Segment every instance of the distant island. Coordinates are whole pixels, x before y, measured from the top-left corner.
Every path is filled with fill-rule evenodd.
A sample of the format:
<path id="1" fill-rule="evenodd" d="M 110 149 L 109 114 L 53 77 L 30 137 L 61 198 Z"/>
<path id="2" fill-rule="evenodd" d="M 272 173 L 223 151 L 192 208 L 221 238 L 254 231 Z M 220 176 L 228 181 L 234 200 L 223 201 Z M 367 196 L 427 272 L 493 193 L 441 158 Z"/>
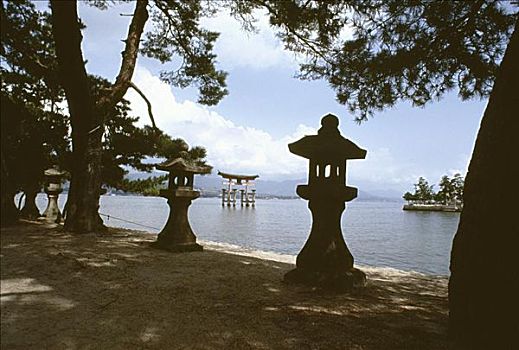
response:
<path id="1" fill-rule="evenodd" d="M 414 187 L 415 188 L 414 193 L 406 192 L 402 197 L 408 202 L 403 206 L 403 210 L 426 211 L 462 212 L 463 206 L 463 198 L 464 178 L 458 173 L 451 178 L 446 175 L 443 176 L 438 184 L 439 188 L 439 192 L 433 192 L 434 185 L 429 185 L 428 181 L 424 178 L 420 177 Z"/>

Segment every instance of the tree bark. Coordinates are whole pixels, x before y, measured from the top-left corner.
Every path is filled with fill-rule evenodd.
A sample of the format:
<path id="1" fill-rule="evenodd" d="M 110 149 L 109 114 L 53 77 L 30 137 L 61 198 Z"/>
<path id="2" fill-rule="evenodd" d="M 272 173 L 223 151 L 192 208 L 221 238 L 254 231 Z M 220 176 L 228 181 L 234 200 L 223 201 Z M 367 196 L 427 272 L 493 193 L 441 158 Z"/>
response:
<path id="1" fill-rule="evenodd" d="M 77 3 L 73 1 L 51 1 L 52 17 L 52 29 L 55 42 L 61 83 L 65 91 L 71 120 L 73 156 L 73 163 L 71 168 L 72 178 L 66 206 L 67 210 L 65 229 L 77 232 L 90 232 L 103 227 L 98 211 L 101 181 L 100 177 L 101 155 L 101 139 L 103 128 L 99 117 L 94 110 L 94 101 L 90 93 L 90 88 L 81 49 L 81 42 L 82 38 L 77 13 Z"/>
<path id="2" fill-rule="evenodd" d="M 454 238 L 451 255 L 451 274 L 449 282 L 450 334 L 462 348 L 473 349 L 519 349 L 519 222 L 517 218 L 519 193 L 517 185 L 517 169 L 519 145 L 519 117 L 518 113 L 519 69 L 519 32 L 517 23 L 515 30 L 510 40 L 481 123 L 465 183 L 464 194 L 464 206 L 457 232 Z"/>

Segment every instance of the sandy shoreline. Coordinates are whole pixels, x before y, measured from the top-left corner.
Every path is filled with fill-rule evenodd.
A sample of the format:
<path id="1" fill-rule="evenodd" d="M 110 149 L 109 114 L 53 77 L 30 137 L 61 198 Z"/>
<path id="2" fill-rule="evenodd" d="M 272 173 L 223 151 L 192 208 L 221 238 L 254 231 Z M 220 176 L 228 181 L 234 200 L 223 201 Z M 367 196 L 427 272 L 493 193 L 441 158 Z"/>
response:
<path id="1" fill-rule="evenodd" d="M 340 295 L 282 284 L 282 275 L 292 268 L 293 257 L 251 252 L 224 252 L 222 246 L 205 242 L 205 252 L 174 254 L 149 248 L 149 243 L 155 239 L 154 235 L 119 229 L 100 234 L 74 235 L 40 224 L 25 223 L 11 228 L 1 228 L 1 349 L 282 349 L 444 349 L 449 348 L 446 335 L 447 317 L 447 278 L 383 268 L 362 268 L 368 274 L 369 284 L 364 288 Z"/>

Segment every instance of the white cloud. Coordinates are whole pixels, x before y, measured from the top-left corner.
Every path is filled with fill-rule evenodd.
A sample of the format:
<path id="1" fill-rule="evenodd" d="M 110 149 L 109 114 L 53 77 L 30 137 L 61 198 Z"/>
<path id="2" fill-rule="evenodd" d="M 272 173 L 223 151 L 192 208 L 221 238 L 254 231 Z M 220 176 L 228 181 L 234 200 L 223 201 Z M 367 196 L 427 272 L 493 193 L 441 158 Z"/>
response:
<path id="1" fill-rule="evenodd" d="M 443 175 L 447 175 L 451 177 L 455 174 L 459 173 L 465 176 L 467 167 L 465 165 L 470 157 L 466 154 L 460 154 L 458 164 L 459 168 L 445 168 L 430 166 L 430 164 L 413 161 L 406 161 L 394 155 L 389 148 L 385 147 L 370 149 L 369 146 L 366 159 L 361 161 L 348 161 L 349 182 L 354 186 L 359 185 L 359 187 L 366 186 L 369 188 L 394 190 L 401 191 L 411 191 L 418 178 L 422 177 L 426 178 L 431 185 L 435 185 L 435 190 L 438 190 L 437 185 Z M 378 187 L 383 185 L 383 189 Z"/>
<path id="2" fill-rule="evenodd" d="M 276 36 L 274 31 L 269 24 L 268 16 L 257 10 L 254 15 L 257 20 L 254 25 L 258 32 L 254 33 L 250 33 L 243 30 L 240 23 L 229 15 L 222 13 L 215 17 L 211 18 L 207 18 L 202 21 L 203 26 L 210 30 L 221 33 L 215 44 L 215 51 L 221 66 L 225 69 L 231 69 L 237 67 L 244 67 L 256 69 L 263 69 L 275 67 L 291 68 L 293 69 L 297 68 L 296 60 L 294 54 L 284 50 L 282 42 Z"/>
<path id="3" fill-rule="evenodd" d="M 317 128 L 301 124 L 291 133 L 280 138 L 275 138 L 267 131 L 236 124 L 218 113 L 188 100 L 181 102 L 176 100 L 171 87 L 142 67 L 138 65 L 133 80 L 151 101 L 157 125 L 173 137 L 182 137 L 190 146 L 202 145 L 208 150 L 208 162 L 217 170 L 247 174 L 259 174 L 264 179 L 297 178 L 306 177 L 308 161 L 289 152 L 287 145 L 305 135 L 316 134 Z M 365 144 L 368 151 L 366 160 L 352 160 L 348 162 L 348 182 L 354 186 L 364 184 L 370 187 L 384 186 L 398 190 L 407 188 L 413 184 L 419 176 L 431 175 L 423 166 L 414 162 L 406 162 L 394 156 L 389 147 L 372 148 Z M 149 124 L 146 104 L 132 89 L 124 97 L 130 100 L 134 115 L 140 116 L 140 124 Z M 431 183 L 435 183 L 443 173 L 430 178 Z M 465 163 L 467 157 L 461 157 Z M 454 169 L 448 173 L 454 173 Z"/>
<path id="4" fill-rule="evenodd" d="M 300 124 L 293 133 L 278 139 L 273 138 L 267 131 L 238 125 L 206 107 L 197 104 L 191 101 L 178 102 L 175 98 L 170 87 L 143 67 L 137 67 L 133 80 L 150 100 L 158 127 L 174 137 L 181 137 L 192 146 L 199 145 L 206 147 L 208 154 L 208 162 L 218 170 L 248 174 L 258 173 L 262 175 L 296 175 L 300 176 L 305 173 L 307 169 L 306 160 L 289 153 L 287 144 L 294 141 L 307 134 L 315 133 L 316 129 Z M 149 124 L 147 117 L 147 108 L 143 100 L 134 91 L 130 90 L 125 97 L 131 102 L 133 114 L 141 117 L 140 124 Z"/>
<path id="5" fill-rule="evenodd" d="M 383 147 L 376 149 L 368 149 L 366 159 L 361 161 L 349 161 L 348 167 L 354 181 L 402 186 L 406 186 L 413 183 L 420 176 L 414 164 L 406 164 L 400 160 L 394 157 L 389 148 Z"/>

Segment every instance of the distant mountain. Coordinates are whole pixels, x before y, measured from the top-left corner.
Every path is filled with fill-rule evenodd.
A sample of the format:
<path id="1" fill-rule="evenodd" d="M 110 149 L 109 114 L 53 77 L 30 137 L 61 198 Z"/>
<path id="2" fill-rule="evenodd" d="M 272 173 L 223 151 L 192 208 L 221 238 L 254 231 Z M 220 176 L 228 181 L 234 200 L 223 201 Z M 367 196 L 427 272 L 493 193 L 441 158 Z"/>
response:
<path id="1" fill-rule="evenodd" d="M 267 180 L 262 180 L 261 177 L 255 182 L 255 186 L 258 196 L 297 197 L 296 190 L 297 185 L 307 183 L 307 179 L 299 179 L 279 181 Z M 222 178 L 214 174 L 199 176 L 195 177 L 195 187 L 202 190 L 207 195 L 215 196 L 220 193 L 222 186 Z M 388 189 L 379 190 L 375 189 L 367 188 L 367 190 L 363 189 L 359 189 L 358 200 L 384 200 L 386 201 L 401 200 L 402 194 L 397 191 Z M 129 173 L 126 178 L 133 180 L 146 178 L 152 176 L 159 176 L 165 173 L 154 171 L 150 173 Z M 362 186 L 357 186 L 361 188 Z"/>

